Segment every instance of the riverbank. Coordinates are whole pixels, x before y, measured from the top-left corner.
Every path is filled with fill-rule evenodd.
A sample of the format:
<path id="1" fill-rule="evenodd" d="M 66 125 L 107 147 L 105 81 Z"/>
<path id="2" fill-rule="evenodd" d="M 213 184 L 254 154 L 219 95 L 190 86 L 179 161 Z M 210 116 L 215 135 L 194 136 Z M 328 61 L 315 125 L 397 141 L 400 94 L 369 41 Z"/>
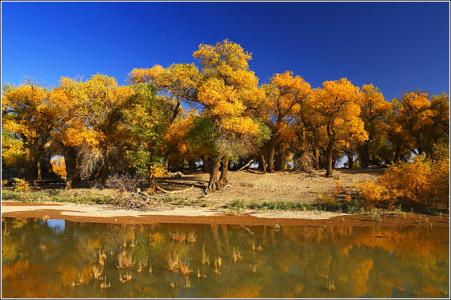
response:
<path id="1" fill-rule="evenodd" d="M 120 224 L 144 224 L 167 223 L 214 224 L 247 225 L 298 226 L 388 226 L 392 227 L 407 226 L 443 227 L 449 224 L 449 216 L 432 216 L 413 213 L 407 213 L 381 212 L 376 215 L 368 213 L 358 214 L 351 214 L 323 211 L 266 211 L 244 210 L 238 213 L 225 209 L 220 209 L 189 207 L 158 208 L 148 211 L 116 209 L 109 205 L 101 205 L 51 202 L 41 203 L 25 203 L 10 201 L 2 201 L 2 217 L 56 219 L 64 219 L 69 221 Z"/>

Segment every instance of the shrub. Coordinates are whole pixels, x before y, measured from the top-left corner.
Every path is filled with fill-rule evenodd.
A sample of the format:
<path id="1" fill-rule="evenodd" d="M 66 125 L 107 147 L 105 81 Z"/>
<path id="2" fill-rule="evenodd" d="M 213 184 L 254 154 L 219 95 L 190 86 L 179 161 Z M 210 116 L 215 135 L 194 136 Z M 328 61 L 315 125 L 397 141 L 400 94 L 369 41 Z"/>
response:
<path id="1" fill-rule="evenodd" d="M 357 184 L 357 189 L 359 192 L 360 196 L 364 199 L 369 203 L 383 202 L 383 201 L 387 200 L 388 192 L 386 188 L 380 184 L 372 182 L 362 182 Z"/>
<path id="2" fill-rule="evenodd" d="M 18 178 L 14 178 L 14 191 L 21 192 L 31 191 L 29 190 L 31 189 L 29 184 L 26 180 Z"/>
<path id="3" fill-rule="evenodd" d="M 140 179 L 137 177 L 126 174 L 124 175 L 115 174 L 108 177 L 104 185 L 108 188 L 115 189 L 121 191 L 135 191 L 139 188 L 141 187 Z"/>
<path id="4" fill-rule="evenodd" d="M 392 207 L 396 204 L 403 203 L 416 206 L 427 206 L 437 208 L 448 208 L 449 174 L 449 159 L 446 158 L 435 161 L 428 160 L 421 156 L 417 156 L 413 162 L 403 162 L 389 167 L 388 171 L 383 175 L 374 183 L 368 182 L 360 183 L 357 188 L 360 197 L 367 201 L 367 204 L 371 205 L 385 203 Z"/>
<path id="5" fill-rule="evenodd" d="M 443 207 L 449 208 L 449 158 L 447 157 L 432 163 L 432 173 L 430 179 L 431 182 L 430 187 L 430 200 L 434 206 Z"/>

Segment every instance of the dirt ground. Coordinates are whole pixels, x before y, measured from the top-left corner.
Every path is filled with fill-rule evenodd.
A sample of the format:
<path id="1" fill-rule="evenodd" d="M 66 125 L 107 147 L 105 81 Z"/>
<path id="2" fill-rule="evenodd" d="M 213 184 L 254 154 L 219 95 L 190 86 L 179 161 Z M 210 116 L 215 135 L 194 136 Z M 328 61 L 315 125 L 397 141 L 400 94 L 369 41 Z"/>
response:
<path id="1" fill-rule="evenodd" d="M 447 227 L 449 223 L 449 216 L 429 216 L 412 213 L 401 214 L 393 213 L 384 213 L 376 219 L 364 214 L 353 215 L 328 212 L 277 212 L 265 213 L 245 212 L 233 214 L 222 211 L 196 207 L 185 207 L 147 211 L 125 210 L 115 210 L 106 205 L 92 205 L 67 203 L 61 204 L 49 203 L 32 205 L 10 201 L 2 201 L 2 217 L 28 218 L 61 219 L 77 222 L 87 222 L 117 224 L 144 224 L 167 223 L 212 224 L 255 225 L 286 226 L 377 226 L 398 227 L 402 226 Z"/>
<path id="2" fill-rule="evenodd" d="M 209 176 L 205 173 L 201 173 L 184 175 L 180 178 L 163 178 L 159 180 L 159 184 L 163 189 L 171 191 L 180 190 L 194 185 L 194 188 L 188 191 L 170 195 L 173 197 L 177 197 L 188 200 L 199 199 L 207 200 L 208 206 L 223 205 L 236 200 L 242 200 L 244 203 L 266 201 L 275 201 L 298 202 L 308 203 L 313 202 L 319 198 L 332 193 L 338 189 L 342 188 L 348 191 L 352 191 L 356 183 L 364 181 L 375 181 L 386 169 L 349 170 L 341 169 L 335 170 L 332 178 L 326 178 L 323 171 L 313 171 L 312 173 L 288 172 L 281 172 L 261 174 L 253 173 L 247 171 L 233 172 L 229 172 L 229 178 L 230 186 L 221 192 L 210 193 L 206 198 L 202 190 L 207 184 Z"/>

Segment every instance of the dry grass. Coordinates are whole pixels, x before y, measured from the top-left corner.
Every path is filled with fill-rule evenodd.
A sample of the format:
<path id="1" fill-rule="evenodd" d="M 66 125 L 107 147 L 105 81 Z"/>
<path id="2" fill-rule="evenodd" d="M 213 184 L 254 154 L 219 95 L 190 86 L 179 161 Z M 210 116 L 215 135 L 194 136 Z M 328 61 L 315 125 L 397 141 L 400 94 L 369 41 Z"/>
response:
<path id="1" fill-rule="evenodd" d="M 303 206 L 326 199 L 335 199 L 338 190 L 352 192 L 357 184 L 361 182 L 373 182 L 386 170 L 382 169 L 370 169 L 368 170 L 335 170 L 333 178 L 326 178 L 323 171 L 314 171 L 310 174 L 297 172 L 282 172 L 259 174 L 244 171 L 238 172 L 229 172 L 229 179 L 231 186 L 220 192 L 210 193 L 206 198 L 203 192 L 210 175 L 206 173 L 200 173 L 185 175 L 181 177 L 172 177 L 160 178 L 158 184 L 166 190 L 172 191 L 184 189 L 188 186 L 195 185 L 193 189 L 176 195 L 160 193 L 150 196 L 152 205 L 147 205 L 144 209 L 160 207 L 187 206 L 216 208 L 237 206 L 232 204 L 238 201 L 244 207 L 259 209 L 261 205 L 263 210 L 269 203 L 278 209 L 285 210 L 290 208 L 303 209 Z M 26 192 L 17 192 L 4 189 L 2 195 L 4 200 L 10 200 L 28 202 L 41 202 L 50 201 L 95 204 L 112 204 L 117 205 L 123 198 L 123 194 L 112 189 L 80 189 L 69 190 L 41 190 Z M 195 241 L 195 237 L 189 237 L 189 242 Z M 137 209 L 134 207 L 127 207 L 117 206 L 122 208 Z"/>
<path id="2" fill-rule="evenodd" d="M 326 178 L 323 171 L 314 171 L 310 174 L 297 172 L 281 172 L 262 174 L 251 173 L 246 171 L 238 172 L 229 172 L 229 179 L 231 186 L 220 192 L 211 193 L 205 198 L 202 187 L 207 184 L 209 175 L 205 173 L 201 173 L 181 176 L 183 178 L 165 178 L 160 184 L 166 189 L 173 190 L 182 189 L 187 186 L 195 185 L 196 188 L 185 193 L 175 196 L 171 195 L 160 195 L 160 200 L 180 205 L 206 205 L 210 207 L 219 207 L 237 200 L 241 201 L 245 204 L 253 203 L 279 201 L 298 203 L 311 203 L 328 196 L 332 196 L 336 191 L 338 186 L 345 190 L 353 190 L 357 183 L 366 181 L 373 182 L 386 170 L 383 169 L 370 169 L 366 170 L 335 170 L 333 178 Z"/>

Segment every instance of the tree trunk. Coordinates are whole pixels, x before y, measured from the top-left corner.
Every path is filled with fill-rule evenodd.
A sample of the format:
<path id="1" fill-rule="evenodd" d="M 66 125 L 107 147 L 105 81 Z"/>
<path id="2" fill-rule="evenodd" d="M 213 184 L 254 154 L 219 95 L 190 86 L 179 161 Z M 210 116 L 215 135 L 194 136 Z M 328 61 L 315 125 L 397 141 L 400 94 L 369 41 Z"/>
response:
<path id="1" fill-rule="evenodd" d="M 363 145 L 362 144 L 360 153 L 361 159 L 361 164 L 362 168 L 368 168 L 369 166 L 369 158 L 370 160 L 369 153 L 369 146 L 368 141 L 365 141 Z"/>
<path id="2" fill-rule="evenodd" d="M 156 182 L 154 176 L 152 174 L 152 167 L 149 168 L 148 181 L 148 187 L 146 191 L 151 194 L 155 193 L 156 191 Z"/>
<path id="3" fill-rule="evenodd" d="M 280 149 L 276 149 L 275 162 L 275 170 L 278 171 L 282 171 L 283 169 L 283 155 Z M 280 147 L 275 147 L 278 148 Z"/>
<path id="4" fill-rule="evenodd" d="M 309 172 L 312 164 L 311 159 L 309 159 L 307 150 L 306 139 L 306 133 L 304 128 L 302 128 L 301 135 L 301 141 L 300 154 L 298 160 L 298 167 L 300 171 Z"/>
<path id="5" fill-rule="evenodd" d="M 260 161 L 259 165 L 260 169 L 263 173 L 266 173 L 267 169 L 265 156 L 266 155 L 262 154 L 260 156 Z"/>
<path id="6" fill-rule="evenodd" d="M 208 156 L 203 156 L 202 161 L 203 162 L 202 169 L 204 173 L 208 173 L 209 171 L 209 167 Z"/>
<path id="7" fill-rule="evenodd" d="M 101 185 L 105 185 L 107 179 L 109 174 L 108 168 L 109 167 L 105 164 L 101 166 L 100 173 L 100 181 Z"/>
<path id="8" fill-rule="evenodd" d="M 195 160 L 190 160 L 188 163 L 189 167 L 189 171 L 193 171 L 192 172 L 196 171 L 196 164 Z"/>
<path id="9" fill-rule="evenodd" d="M 315 147 L 313 150 L 314 161 L 314 165 L 315 169 L 319 170 L 321 168 L 320 155 L 318 148 Z"/>
<path id="10" fill-rule="evenodd" d="M 70 189 L 74 187 L 79 180 L 80 178 L 78 173 L 77 162 L 77 154 L 75 149 L 69 148 L 71 149 L 67 149 L 64 151 L 64 155 L 66 170 L 66 189 Z"/>
<path id="11" fill-rule="evenodd" d="M 210 177 L 208 185 L 205 191 L 205 193 L 219 189 L 220 189 L 220 183 L 218 178 L 219 174 L 220 164 L 220 159 L 218 158 L 214 158 L 216 159 L 211 159 L 210 172 Z"/>
<path id="12" fill-rule="evenodd" d="M 25 177 L 28 181 L 33 182 L 33 180 L 37 179 L 39 175 L 38 173 L 39 167 L 39 157 L 36 152 L 38 152 L 32 150 L 29 158 L 27 161 L 27 166 L 28 166 L 25 170 Z"/>
<path id="13" fill-rule="evenodd" d="M 394 163 L 396 163 L 400 161 L 400 148 L 399 143 L 396 147 L 394 157 Z"/>
<path id="14" fill-rule="evenodd" d="M 326 151 L 327 162 L 326 165 L 326 177 L 332 177 L 333 163 L 333 158 L 334 142 L 332 138 L 330 138 L 328 144 Z"/>
<path id="15" fill-rule="evenodd" d="M 38 164 L 39 165 L 38 174 L 38 178 L 39 180 L 48 179 L 60 179 L 59 175 L 56 174 L 53 170 L 50 160 L 50 156 L 46 153 L 40 160 Z"/>
<path id="16" fill-rule="evenodd" d="M 275 158 L 275 153 L 276 149 L 275 144 L 271 143 L 269 146 L 268 155 L 268 170 L 271 174 L 272 173 L 275 171 L 275 164 L 274 166 Z"/>
<path id="17" fill-rule="evenodd" d="M 348 153 L 347 155 L 348 159 L 348 168 L 351 169 L 352 169 L 354 164 L 353 155 L 352 153 Z"/>
<path id="18" fill-rule="evenodd" d="M 228 181 L 228 172 L 230 160 L 229 158 L 224 157 L 222 163 L 222 167 L 219 182 L 220 180 L 220 183 L 221 187 L 225 187 L 229 182 Z"/>

